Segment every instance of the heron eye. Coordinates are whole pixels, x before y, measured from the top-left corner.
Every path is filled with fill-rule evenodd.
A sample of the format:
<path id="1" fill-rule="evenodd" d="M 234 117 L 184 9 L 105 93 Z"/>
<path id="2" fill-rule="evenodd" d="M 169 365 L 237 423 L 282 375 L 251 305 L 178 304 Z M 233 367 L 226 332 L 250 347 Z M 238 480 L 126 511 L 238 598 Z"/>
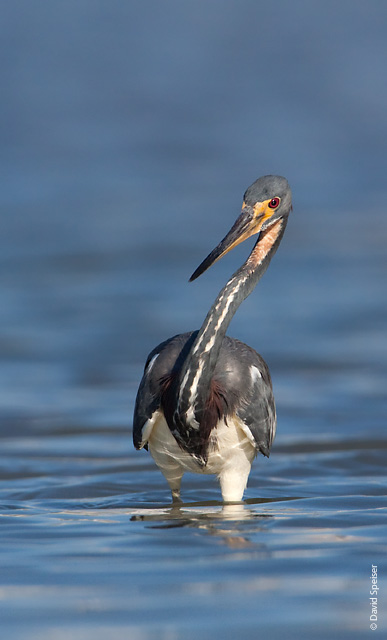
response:
<path id="1" fill-rule="evenodd" d="M 268 205 L 270 209 L 275 209 L 279 206 L 280 202 L 280 198 L 276 197 L 272 199 L 271 200 Z"/>

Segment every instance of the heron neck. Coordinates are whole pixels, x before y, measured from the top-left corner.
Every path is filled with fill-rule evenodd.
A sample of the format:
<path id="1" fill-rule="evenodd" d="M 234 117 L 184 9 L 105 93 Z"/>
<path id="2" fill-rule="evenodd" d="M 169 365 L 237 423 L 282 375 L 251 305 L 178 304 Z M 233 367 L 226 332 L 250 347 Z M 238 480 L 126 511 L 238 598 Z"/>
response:
<path id="1" fill-rule="evenodd" d="M 280 219 L 261 234 L 247 260 L 233 275 L 218 295 L 207 315 L 182 368 L 180 379 L 179 408 L 180 417 L 187 416 L 184 422 L 188 423 L 193 410 L 199 427 L 200 421 L 200 416 L 204 409 L 210 390 L 210 385 L 224 336 L 231 321 L 236 311 L 245 298 L 253 291 L 256 285 L 268 267 L 271 260 L 279 245 L 286 227 L 286 220 Z"/>

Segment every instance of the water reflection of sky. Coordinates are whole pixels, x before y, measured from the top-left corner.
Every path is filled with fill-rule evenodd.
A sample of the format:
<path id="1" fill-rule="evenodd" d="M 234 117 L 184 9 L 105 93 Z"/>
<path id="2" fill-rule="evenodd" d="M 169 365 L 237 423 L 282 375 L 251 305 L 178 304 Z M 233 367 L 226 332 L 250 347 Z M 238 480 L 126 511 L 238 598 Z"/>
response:
<path id="1" fill-rule="evenodd" d="M 310 514 L 319 513 L 321 528 L 333 521 L 335 509 L 352 509 L 347 528 L 340 522 L 336 535 L 362 537 L 351 529 L 364 521 L 366 505 L 351 502 L 353 495 L 379 496 L 383 492 L 387 369 L 386 311 L 386 195 L 387 85 L 385 79 L 387 5 L 382 1 L 206 2 L 21 2 L 4 5 L 0 25 L 2 121 L 0 255 L 3 300 L 0 310 L 0 412 L 4 442 L 0 476 L 5 497 L 16 510 L 16 500 L 54 500 L 58 509 L 70 509 L 78 497 L 106 509 L 129 492 L 136 504 L 164 501 L 166 494 L 149 460 L 131 452 L 127 431 L 141 369 L 147 352 L 167 336 L 198 327 L 221 285 L 246 256 L 247 246 L 239 247 L 197 282 L 188 285 L 188 276 L 231 225 L 240 208 L 244 189 L 260 174 L 285 174 L 293 188 L 294 208 L 283 243 L 263 281 L 234 318 L 229 333 L 256 347 L 271 364 L 280 421 L 273 457 L 254 471 L 247 498 L 309 497 L 300 507 L 265 506 L 274 514 L 272 529 L 279 536 L 284 512 L 289 529 L 278 554 L 301 550 L 296 564 L 275 565 L 279 589 L 272 583 L 270 595 L 282 598 L 284 615 L 297 629 L 302 610 L 283 602 L 289 580 L 306 571 L 308 586 L 318 573 L 320 586 L 308 599 L 308 617 L 323 596 L 327 612 L 330 589 L 353 614 L 359 607 L 361 570 L 346 563 L 351 554 L 371 560 L 364 547 L 348 546 L 337 576 L 329 544 L 309 571 L 302 562 L 306 539 L 310 553 L 320 555 Z M 188 500 L 217 499 L 216 487 L 193 477 L 186 486 Z M 249 536 L 273 554 L 275 546 L 250 523 Z M 339 584 L 345 577 L 357 587 L 346 601 Z M 159 538 L 152 538 L 154 546 L 140 548 L 157 557 Z M 221 580 L 222 568 L 214 559 L 212 580 Z M 367 535 L 380 543 L 386 534 L 369 529 Z M 37 525 L 54 532 L 43 514 Z M 50 557 L 41 557 L 42 571 L 48 570 Z M 242 561 L 236 577 L 242 583 L 245 566 Z M 299 581 L 300 599 L 308 588 Z M 102 564 L 103 581 L 112 589 Z M 321 505 L 319 494 L 331 497 Z M 68 542 L 79 549 L 78 537 Z M 190 542 L 200 545 L 191 530 Z M 381 514 L 382 498 L 374 507 Z M 166 530 L 163 545 L 171 544 Z M 27 558 L 29 538 L 25 528 Z"/>

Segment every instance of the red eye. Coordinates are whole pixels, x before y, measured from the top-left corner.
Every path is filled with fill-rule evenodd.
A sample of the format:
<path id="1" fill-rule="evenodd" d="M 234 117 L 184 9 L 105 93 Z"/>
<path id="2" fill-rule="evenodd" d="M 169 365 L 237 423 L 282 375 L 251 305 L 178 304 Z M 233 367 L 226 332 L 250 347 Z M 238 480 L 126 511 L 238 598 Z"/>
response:
<path id="1" fill-rule="evenodd" d="M 280 198 L 276 197 L 272 199 L 271 200 L 268 205 L 270 209 L 275 209 L 279 206 L 280 202 Z"/>

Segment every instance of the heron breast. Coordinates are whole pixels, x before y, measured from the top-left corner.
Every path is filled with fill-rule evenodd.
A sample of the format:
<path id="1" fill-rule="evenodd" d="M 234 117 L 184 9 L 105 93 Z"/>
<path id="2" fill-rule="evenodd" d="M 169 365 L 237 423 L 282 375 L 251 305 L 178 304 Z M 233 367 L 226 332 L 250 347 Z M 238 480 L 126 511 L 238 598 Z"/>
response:
<path id="1" fill-rule="evenodd" d="M 230 417 L 226 420 L 219 420 L 209 439 L 207 453 L 208 457 L 205 465 L 199 464 L 195 457 L 182 449 L 179 445 L 171 432 L 161 411 L 159 411 L 149 438 L 149 450 L 156 463 L 161 469 L 170 470 L 178 467 L 184 472 L 190 472 L 219 475 L 229 468 L 244 467 L 251 464 L 257 453 L 256 449 L 246 432 L 246 428 L 237 416 Z"/>

